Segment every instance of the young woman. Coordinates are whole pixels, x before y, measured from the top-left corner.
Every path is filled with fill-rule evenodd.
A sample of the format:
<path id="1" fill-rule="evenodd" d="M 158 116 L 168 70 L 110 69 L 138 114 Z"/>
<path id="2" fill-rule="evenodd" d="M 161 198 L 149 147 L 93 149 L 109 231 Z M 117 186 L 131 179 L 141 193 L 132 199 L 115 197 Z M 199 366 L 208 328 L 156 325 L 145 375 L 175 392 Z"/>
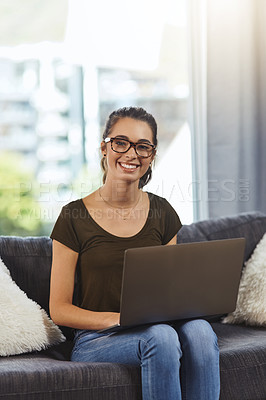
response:
<path id="1" fill-rule="evenodd" d="M 219 353 L 216 337 L 210 325 L 204 320 L 179 321 L 171 326 L 163 323 L 134 327 L 118 332 L 97 332 L 119 322 L 119 307 L 124 250 L 128 248 L 157 245 L 170 245 L 176 243 L 176 235 L 181 226 L 179 218 L 175 211 L 164 198 L 142 191 L 143 186 L 150 180 L 152 171 L 151 165 L 156 153 L 157 137 L 157 125 L 153 117 L 141 108 L 130 107 L 114 111 L 108 119 L 101 144 L 102 159 L 101 164 L 104 171 L 103 184 L 99 189 L 84 198 L 74 201 L 63 207 L 51 235 L 53 242 L 53 257 L 51 279 L 50 310 L 51 316 L 56 324 L 75 328 L 74 346 L 71 359 L 75 361 L 122 363 L 141 366 L 142 388 L 143 400 L 172 400 L 176 399 L 219 400 Z M 73 304 L 74 281 L 77 273 L 80 300 L 77 305 Z"/>

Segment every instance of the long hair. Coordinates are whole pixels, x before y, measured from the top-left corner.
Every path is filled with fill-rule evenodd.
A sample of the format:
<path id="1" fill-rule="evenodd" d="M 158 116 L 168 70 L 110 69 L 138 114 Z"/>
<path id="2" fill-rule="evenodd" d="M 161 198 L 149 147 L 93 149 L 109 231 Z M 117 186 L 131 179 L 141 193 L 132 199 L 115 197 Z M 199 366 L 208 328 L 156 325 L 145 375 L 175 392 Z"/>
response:
<path id="1" fill-rule="evenodd" d="M 147 111 L 140 107 L 124 107 L 114 111 L 110 114 L 106 123 L 105 129 L 103 133 L 103 141 L 109 135 L 114 125 L 121 119 L 126 118 L 130 118 L 141 121 L 146 122 L 150 127 L 152 131 L 153 140 L 153 144 L 157 147 L 157 124 L 153 116 L 147 112 Z M 139 185 L 140 189 L 144 187 L 151 179 L 152 175 L 152 170 L 150 165 L 145 174 L 140 178 Z M 101 165 L 103 172 L 103 184 L 106 180 L 107 172 L 106 158 L 102 157 L 101 161 Z"/>

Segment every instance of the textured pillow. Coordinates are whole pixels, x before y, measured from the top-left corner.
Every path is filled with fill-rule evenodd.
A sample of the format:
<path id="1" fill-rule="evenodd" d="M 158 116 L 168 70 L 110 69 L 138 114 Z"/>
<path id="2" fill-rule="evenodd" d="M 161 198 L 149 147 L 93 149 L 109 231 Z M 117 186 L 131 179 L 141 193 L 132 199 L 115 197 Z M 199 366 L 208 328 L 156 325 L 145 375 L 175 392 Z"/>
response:
<path id="1" fill-rule="evenodd" d="M 38 351 L 47 348 L 47 347 L 64 341 L 65 337 L 60 330 L 52 321 L 44 310 L 35 302 L 27 297 L 27 296 L 16 284 L 12 279 L 9 271 L 0 258 L 0 356 L 5 356 L 19 354 L 34 351 Z"/>
<path id="2" fill-rule="evenodd" d="M 236 310 L 224 318 L 223 322 L 235 324 L 240 323 L 245 323 L 248 325 L 266 326 L 266 233 L 257 245 L 250 259 L 245 263 L 245 267 L 241 278 L 237 302 Z"/>

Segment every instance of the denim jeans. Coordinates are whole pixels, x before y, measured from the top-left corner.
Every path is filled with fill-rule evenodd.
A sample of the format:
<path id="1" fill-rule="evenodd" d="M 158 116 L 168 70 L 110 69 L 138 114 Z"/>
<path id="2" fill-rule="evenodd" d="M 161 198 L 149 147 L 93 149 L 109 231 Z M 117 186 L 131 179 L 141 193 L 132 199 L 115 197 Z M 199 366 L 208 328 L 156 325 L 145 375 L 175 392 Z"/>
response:
<path id="1" fill-rule="evenodd" d="M 204 320 L 197 319 L 184 322 L 179 322 L 171 325 L 163 324 L 147 325 L 114 332 L 97 333 L 96 331 L 82 330 L 76 331 L 74 347 L 72 353 L 71 360 L 83 362 L 107 362 L 137 365 L 141 366 L 142 392 L 142 400 L 177 400 L 181 399 L 192 400 L 218 400 L 220 389 L 219 364 L 219 351 L 217 343 L 217 338 L 209 323 Z"/>

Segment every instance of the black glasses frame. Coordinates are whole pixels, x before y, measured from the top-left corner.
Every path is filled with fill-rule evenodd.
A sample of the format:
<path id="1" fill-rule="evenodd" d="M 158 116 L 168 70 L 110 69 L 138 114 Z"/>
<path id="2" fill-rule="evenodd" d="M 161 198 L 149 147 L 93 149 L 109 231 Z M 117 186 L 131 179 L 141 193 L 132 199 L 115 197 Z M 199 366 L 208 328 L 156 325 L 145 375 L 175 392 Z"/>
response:
<path id="1" fill-rule="evenodd" d="M 154 152 L 156 148 L 156 146 L 150 143 L 135 143 L 128 140 L 128 139 L 116 137 L 110 138 L 112 137 L 108 137 L 104 139 L 105 144 L 106 143 L 111 142 L 111 147 L 114 152 L 122 154 L 128 152 L 131 147 L 133 147 L 137 155 L 142 158 L 147 158 L 151 156 Z M 119 152 L 121 151 L 114 150 L 113 145 L 113 141 L 116 139 L 120 139 L 129 143 L 130 145 L 128 149 L 124 151 Z M 146 144 L 152 147 L 151 154 L 147 156 L 140 155 L 137 150 L 137 145 L 141 145 L 142 144 Z"/>

